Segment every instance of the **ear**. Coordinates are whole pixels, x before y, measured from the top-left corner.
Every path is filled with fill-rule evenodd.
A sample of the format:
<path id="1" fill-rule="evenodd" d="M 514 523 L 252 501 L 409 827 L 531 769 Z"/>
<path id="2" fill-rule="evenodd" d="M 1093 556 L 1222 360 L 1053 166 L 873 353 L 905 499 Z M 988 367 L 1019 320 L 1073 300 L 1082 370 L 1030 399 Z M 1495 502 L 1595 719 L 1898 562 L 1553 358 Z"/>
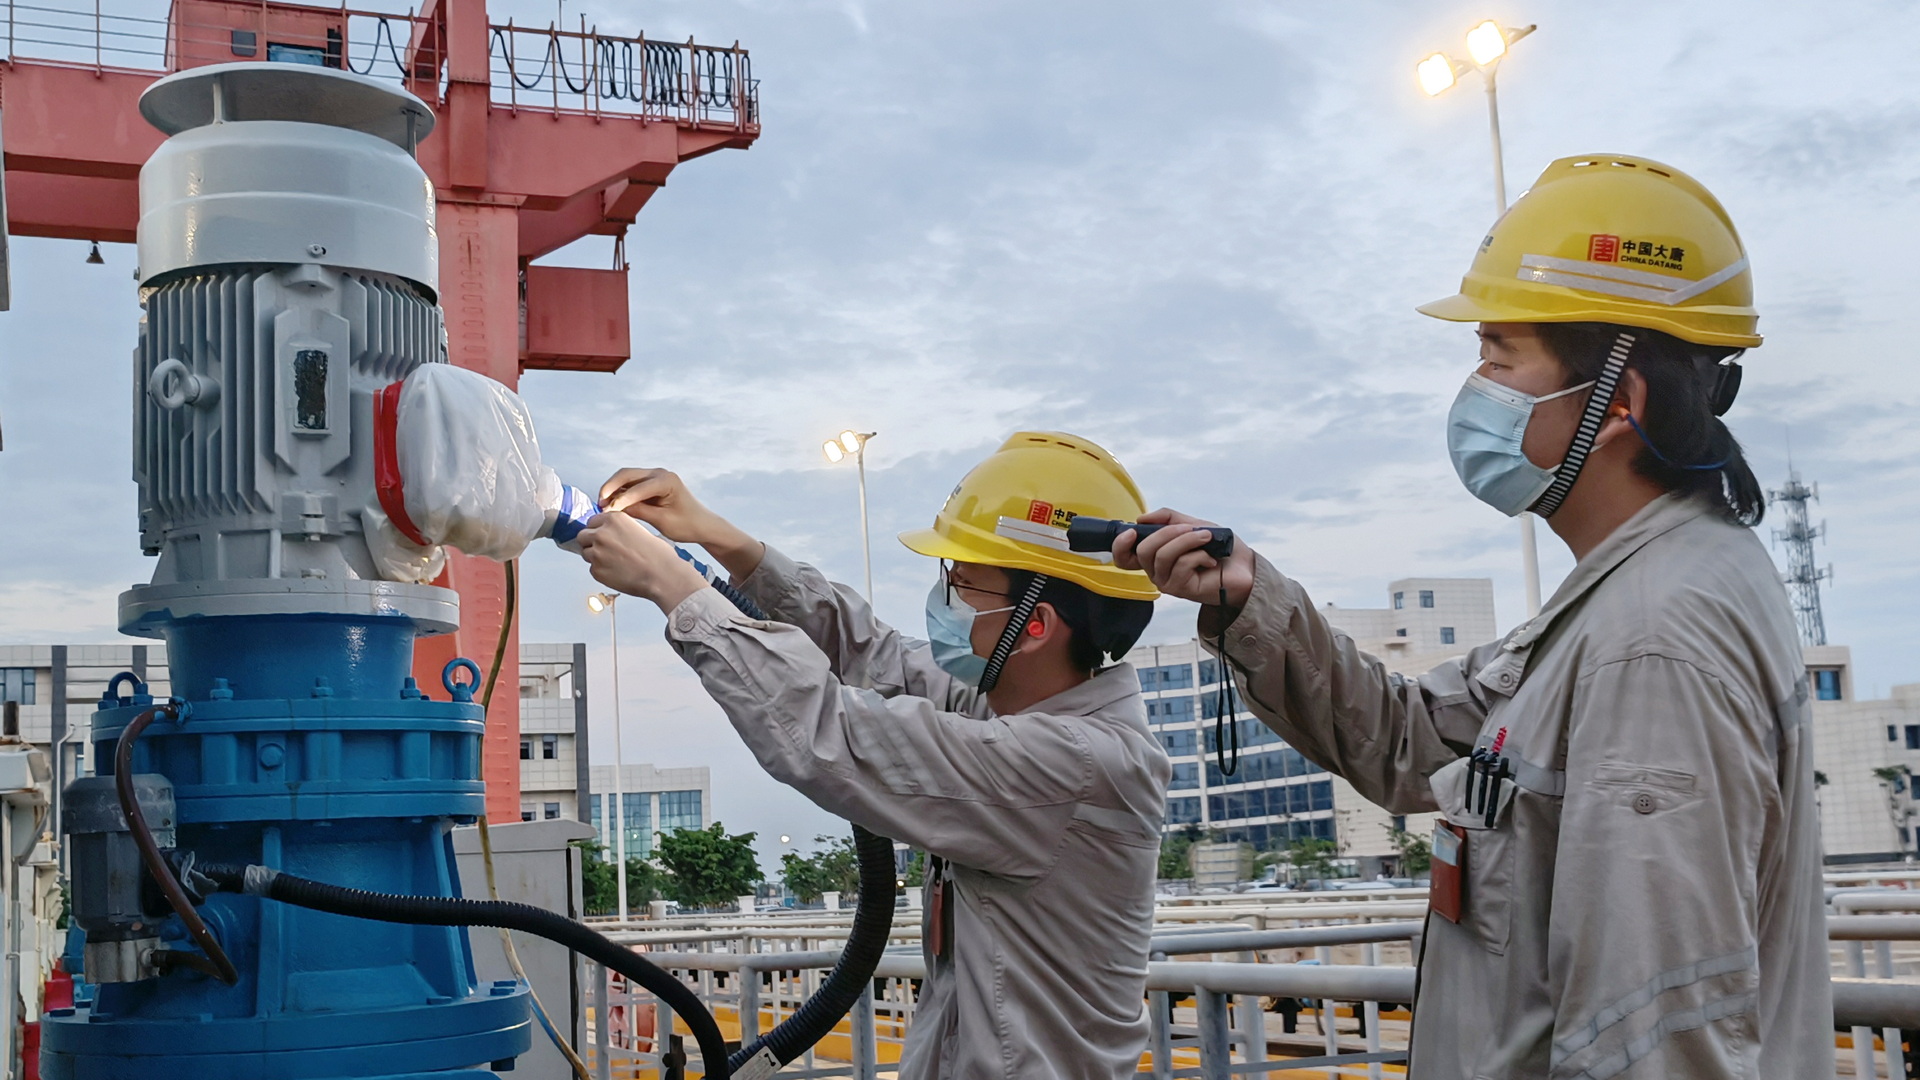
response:
<path id="1" fill-rule="evenodd" d="M 1067 632 L 1066 625 L 1051 603 L 1043 602 L 1036 606 L 1016 647 L 1015 652 L 1039 652 Z"/>
<path id="2" fill-rule="evenodd" d="M 1595 440 L 1595 449 L 1606 446 L 1618 438 L 1635 438 L 1628 416 L 1644 425 L 1646 413 L 1647 385 L 1645 378 L 1639 371 L 1629 367 L 1624 371 L 1616 388 L 1614 397 Z"/>

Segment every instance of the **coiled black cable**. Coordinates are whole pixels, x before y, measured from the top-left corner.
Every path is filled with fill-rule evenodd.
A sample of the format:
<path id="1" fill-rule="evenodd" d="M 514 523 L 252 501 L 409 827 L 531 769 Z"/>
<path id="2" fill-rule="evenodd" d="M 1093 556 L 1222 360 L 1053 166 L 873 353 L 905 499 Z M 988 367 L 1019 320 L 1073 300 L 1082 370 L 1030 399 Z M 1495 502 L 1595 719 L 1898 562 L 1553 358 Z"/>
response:
<path id="1" fill-rule="evenodd" d="M 296 906 L 343 916 L 414 925 L 497 927 L 529 933 L 557 943 L 627 977 L 663 1001 L 687 1022 L 699 1047 L 707 1076 L 720 1080 L 730 1074 L 724 1037 L 706 1006 L 684 982 L 636 952 L 565 916 L 523 903 L 377 893 L 317 882 L 262 866 L 199 865 L 195 872 L 222 891 L 259 896 Z"/>

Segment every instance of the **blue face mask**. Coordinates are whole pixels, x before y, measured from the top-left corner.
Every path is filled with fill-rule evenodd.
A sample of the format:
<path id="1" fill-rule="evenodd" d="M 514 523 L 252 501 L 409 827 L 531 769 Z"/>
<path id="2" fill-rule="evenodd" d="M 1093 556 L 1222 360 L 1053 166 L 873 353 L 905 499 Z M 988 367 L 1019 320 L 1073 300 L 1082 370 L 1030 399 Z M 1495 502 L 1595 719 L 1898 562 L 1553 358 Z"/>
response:
<path id="1" fill-rule="evenodd" d="M 969 686 L 977 687 L 986 671 L 987 659 L 975 654 L 971 640 L 971 629 L 975 616 L 1013 610 L 1011 606 L 980 613 L 953 594 L 943 576 L 934 585 L 926 600 L 926 620 L 933 656 L 938 666 L 959 681 Z"/>
<path id="2" fill-rule="evenodd" d="M 1553 483 L 1555 472 L 1535 466 L 1524 454 L 1521 444 L 1535 405 L 1579 392 L 1595 385 L 1590 381 L 1539 398 L 1508 388 L 1475 372 L 1469 376 L 1453 404 L 1448 417 L 1447 438 L 1450 457 L 1461 482 L 1475 497 L 1509 516 L 1516 516 L 1533 505 Z"/>

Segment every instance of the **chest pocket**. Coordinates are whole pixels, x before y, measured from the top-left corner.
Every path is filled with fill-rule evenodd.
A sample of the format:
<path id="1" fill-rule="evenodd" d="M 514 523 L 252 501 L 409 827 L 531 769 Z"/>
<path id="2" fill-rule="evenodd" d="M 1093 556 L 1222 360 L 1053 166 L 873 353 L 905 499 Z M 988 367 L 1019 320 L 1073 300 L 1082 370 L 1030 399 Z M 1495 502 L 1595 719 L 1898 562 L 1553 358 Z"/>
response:
<path id="1" fill-rule="evenodd" d="M 1497 786 L 1485 785 L 1469 759 L 1461 757 L 1434 773 L 1430 783 L 1441 813 L 1450 822 L 1465 830 L 1462 850 L 1460 926 L 1470 932 L 1490 953 L 1504 955 L 1510 932 L 1515 854 L 1512 818 L 1518 788 L 1511 779 L 1501 779 Z M 1493 806 L 1492 822 L 1481 806 Z"/>

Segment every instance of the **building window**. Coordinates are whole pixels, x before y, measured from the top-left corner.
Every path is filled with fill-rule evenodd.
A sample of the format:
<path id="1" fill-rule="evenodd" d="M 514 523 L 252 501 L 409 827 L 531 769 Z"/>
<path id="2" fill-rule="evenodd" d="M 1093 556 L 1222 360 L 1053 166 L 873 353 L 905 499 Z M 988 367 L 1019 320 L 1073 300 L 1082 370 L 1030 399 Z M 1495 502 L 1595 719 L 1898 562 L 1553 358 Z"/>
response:
<path id="1" fill-rule="evenodd" d="M 628 858 L 646 858 L 650 856 L 653 832 L 652 821 L 652 794 L 645 792 L 626 792 L 624 796 L 625 811 L 623 815 L 623 826 L 625 830 L 625 850 Z"/>
<path id="2" fill-rule="evenodd" d="M 701 792 L 697 790 L 661 792 L 659 796 L 660 804 L 660 816 L 659 831 L 663 833 L 679 829 L 700 829 L 703 825 L 701 806 Z"/>
<path id="3" fill-rule="evenodd" d="M 535 820 L 535 812 L 530 809 L 524 809 L 521 813 L 521 821 L 526 822 L 530 822 Z"/>
<path id="4" fill-rule="evenodd" d="M 1434 592 L 1430 590 L 1421 590 L 1419 593 L 1419 604 L 1421 608 L 1432 609 L 1435 605 Z"/>
<path id="5" fill-rule="evenodd" d="M 21 705 L 35 705 L 37 700 L 36 687 L 36 671 L 32 668 L 0 668 L 0 702 L 14 702 Z"/>
<path id="6" fill-rule="evenodd" d="M 1142 691 L 1149 691 L 1190 688 L 1193 686 L 1193 673 L 1191 664 L 1177 664 L 1139 669 L 1138 673 Z"/>
<path id="7" fill-rule="evenodd" d="M 1408 630 L 1405 628 L 1398 628 L 1395 632 L 1396 637 L 1404 638 L 1408 636 Z"/>
<path id="8" fill-rule="evenodd" d="M 1889 742 L 1898 742 L 1897 726 L 1891 724 L 1887 726 L 1887 736 Z"/>
<path id="9" fill-rule="evenodd" d="M 1456 643 L 1455 628 L 1450 626 L 1444 626 L 1440 628 L 1440 640 L 1443 645 L 1452 645 Z"/>
<path id="10" fill-rule="evenodd" d="M 557 735 L 550 734 L 541 736 L 541 758 L 545 760 L 554 760 L 557 756 Z"/>
<path id="11" fill-rule="evenodd" d="M 1171 824 L 1185 824 L 1198 823 L 1200 819 L 1200 800 L 1197 796 L 1174 798 L 1167 800 L 1167 822 Z"/>
<path id="12" fill-rule="evenodd" d="M 1817 700 L 1836 701 L 1842 699 L 1840 669 L 1814 669 L 1813 674 Z"/>
<path id="13" fill-rule="evenodd" d="M 520 738 L 520 760 L 533 760 L 532 740 L 529 738 Z"/>
<path id="14" fill-rule="evenodd" d="M 1404 592 L 1397 591 L 1392 594 L 1392 605 L 1395 610 L 1404 609 L 1404 600 L 1405 596 Z"/>
<path id="15" fill-rule="evenodd" d="M 1194 717 L 1194 703 L 1192 697 L 1174 697 L 1147 701 L 1147 705 L 1150 723 L 1175 723 L 1182 722 L 1191 723 Z"/>
<path id="16" fill-rule="evenodd" d="M 1209 658 L 1199 661 L 1199 676 L 1201 685 L 1211 685 L 1220 682 L 1220 670 L 1218 662 L 1213 659 Z"/>
<path id="17" fill-rule="evenodd" d="M 561 815 L 561 805 L 557 802 L 547 802 L 543 804 L 543 818 L 547 820 L 559 819 Z"/>
<path id="18" fill-rule="evenodd" d="M 1905 730 L 1905 744 L 1907 749 L 1920 749 L 1920 725 L 1906 725 Z"/>
<path id="19" fill-rule="evenodd" d="M 1196 734 L 1192 729 L 1179 730 L 1159 730 L 1158 737 L 1170 757 L 1192 757 L 1196 752 Z M 1176 774 L 1182 766 L 1175 765 Z"/>
<path id="20" fill-rule="evenodd" d="M 1392 819 L 1392 830 L 1398 833 L 1405 833 L 1406 829 L 1407 819 L 1405 815 L 1395 815 Z"/>
<path id="21" fill-rule="evenodd" d="M 1192 762 L 1175 763 L 1172 767 L 1172 774 L 1169 786 L 1172 790 L 1192 789 L 1197 788 L 1199 783 L 1199 764 Z"/>

